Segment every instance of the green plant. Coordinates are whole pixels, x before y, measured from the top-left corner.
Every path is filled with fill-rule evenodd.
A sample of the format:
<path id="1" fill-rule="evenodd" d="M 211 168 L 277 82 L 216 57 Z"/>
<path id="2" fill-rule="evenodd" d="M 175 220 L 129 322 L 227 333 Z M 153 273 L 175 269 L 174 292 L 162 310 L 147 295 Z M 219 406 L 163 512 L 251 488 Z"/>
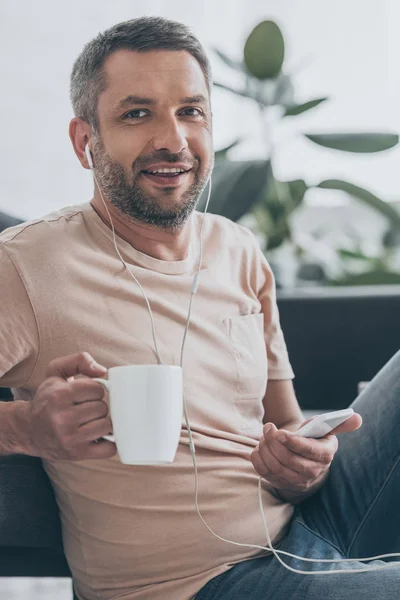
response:
<path id="1" fill-rule="evenodd" d="M 297 254 L 301 259 L 298 271 L 298 278 L 303 285 L 310 284 L 319 284 L 337 286 L 400 284 L 400 273 L 399 230 L 390 229 L 374 237 L 373 242 L 367 237 L 357 230 L 353 223 L 347 222 L 341 227 L 339 236 L 334 235 L 334 239 L 327 240 L 333 232 L 337 234 L 332 226 L 328 224 L 297 239 L 296 248 Z"/>
<path id="2" fill-rule="evenodd" d="M 218 49 L 214 48 L 216 55 L 232 70 L 241 75 L 242 86 L 236 88 L 215 81 L 214 86 L 252 100 L 258 109 L 266 150 L 265 158 L 255 161 L 232 161 L 228 159 L 229 151 L 244 140 L 238 139 L 216 153 L 216 160 L 213 178 L 213 187 L 210 211 L 237 220 L 250 211 L 255 215 L 259 229 L 265 237 L 265 249 L 267 253 L 292 239 L 290 220 L 292 213 L 301 205 L 308 190 L 314 186 L 322 190 L 338 190 L 346 193 L 377 211 L 388 220 L 390 231 L 400 232 L 400 214 L 389 204 L 367 190 L 350 182 L 336 179 L 328 179 L 311 186 L 302 179 L 291 181 L 279 181 L 274 174 L 274 146 L 272 142 L 282 122 L 313 109 L 327 101 L 327 97 L 316 98 L 300 103 L 296 102 L 295 87 L 292 75 L 284 70 L 285 48 L 284 38 L 278 25 L 272 21 L 263 21 L 254 28 L 245 42 L 241 61 L 234 60 Z M 303 134 L 310 142 L 319 146 L 344 152 L 361 153 L 383 152 L 399 144 L 398 134 L 373 132 L 365 133 L 324 133 L 316 134 L 307 132 Z M 202 197 L 200 208 L 205 203 Z"/>

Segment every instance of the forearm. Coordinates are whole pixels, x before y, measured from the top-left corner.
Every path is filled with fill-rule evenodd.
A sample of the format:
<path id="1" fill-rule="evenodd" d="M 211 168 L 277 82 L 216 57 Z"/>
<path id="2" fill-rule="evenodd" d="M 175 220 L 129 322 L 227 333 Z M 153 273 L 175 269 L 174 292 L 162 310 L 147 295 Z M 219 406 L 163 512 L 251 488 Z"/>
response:
<path id="1" fill-rule="evenodd" d="M 28 417 L 29 406 L 26 401 L 17 400 L 8 402 L 0 401 L 0 455 L 17 454 L 32 454 L 28 424 Z"/>

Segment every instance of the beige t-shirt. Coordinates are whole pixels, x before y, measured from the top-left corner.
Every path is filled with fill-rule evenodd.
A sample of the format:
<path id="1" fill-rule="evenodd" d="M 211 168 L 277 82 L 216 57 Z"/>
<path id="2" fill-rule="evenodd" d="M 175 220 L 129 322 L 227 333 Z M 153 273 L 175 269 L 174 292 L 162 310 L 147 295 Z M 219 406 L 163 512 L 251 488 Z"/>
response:
<path id="1" fill-rule="evenodd" d="M 203 229 L 203 263 L 184 355 L 184 392 L 195 443 L 199 474 L 199 507 L 207 523 L 220 536 L 242 543 L 266 544 L 258 503 L 258 477 L 249 458 L 262 433 L 263 399 L 268 379 L 290 379 L 293 375 L 279 323 L 272 273 L 251 231 L 226 219 L 208 214 Z M 0 325 L 0 386 L 13 388 L 14 398 L 31 399 L 44 378 L 44 371 L 52 359 L 86 350 L 104 366 L 157 363 L 149 315 L 141 292 L 119 259 L 112 242 L 112 232 L 88 203 L 66 208 L 3 232 L 0 236 L 0 279 L 2 283 Z M 43 462 L 54 488 L 61 515 L 65 550 L 80 600 L 189 600 L 210 580 L 234 564 L 264 552 L 221 542 L 210 533 L 196 514 L 194 500 L 194 474 L 184 422 L 175 462 L 168 466 L 134 466 L 121 464 L 117 455 L 110 459 L 78 461 L 47 461 Z M 178 262 L 162 261 L 139 252 L 118 236 L 119 250 L 146 291 L 153 311 L 160 353 L 164 364 L 178 364 L 193 277 L 198 263 L 201 214 L 194 211 L 190 220 L 192 242 L 187 259 Z M 275 542 L 284 535 L 294 507 L 275 498 L 264 480 L 263 501 L 269 530 Z"/>

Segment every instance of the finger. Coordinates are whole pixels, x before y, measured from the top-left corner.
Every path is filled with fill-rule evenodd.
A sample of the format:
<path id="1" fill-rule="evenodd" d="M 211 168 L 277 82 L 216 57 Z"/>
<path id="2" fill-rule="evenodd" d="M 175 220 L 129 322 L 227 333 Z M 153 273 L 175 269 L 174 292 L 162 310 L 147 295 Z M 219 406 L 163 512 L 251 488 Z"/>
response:
<path id="1" fill-rule="evenodd" d="M 258 474 L 267 479 L 269 483 L 278 489 L 283 489 L 292 488 L 293 484 L 286 480 L 274 470 L 273 459 L 272 462 L 265 457 L 261 457 L 261 453 L 258 447 L 257 449 L 253 451 L 251 458 L 254 466 Z"/>
<path id="2" fill-rule="evenodd" d="M 101 383 L 96 382 L 89 378 L 80 378 L 70 382 L 69 387 L 69 394 L 70 394 L 74 404 L 79 404 L 83 402 L 91 401 L 96 400 L 100 400 L 105 399 L 107 392 Z"/>
<path id="3" fill-rule="evenodd" d="M 271 436 L 266 442 L 270 452 L 283 466 L 303 477 L 304 479 L 309 480 L 314 479 L 320 475 L 322 469 L 325 465 L 297 454 L 292 451 L 280 442 L 276 436 Z"/>
<path id="4" fill-rule="evenodd" d="M 298 473 L 293 471 L 284 465 L 281 464 L 269 450 L 264 439 L 259 442 L 259 454 L 266 471 L 268 473 L 267 477 L 270 482 L 274 484 L 274 482 L 280 486 L 289 487 L 293 485 L 302 485 L 306 482 L 306 478 Z"/>
<path id="5" fill-rule="evenodd" d="M 78 424 L 78 427 L 82 427 L 87 423 L 101 419 L 103 419 L 108 416 L 109 412 L 109 408 L 105 402 L 101 400 L 92 400 L 80 404 L 74 407 L 74 415 Z"/>
<path id="6" fill-rule="evenodd" d="M 350 417 L 350 418 L 340 425 L 331 431 L 330 434 L 335 434 L 355 431 L 361 427 L 363 421 L 361 415 L 356 413 Z"/>
<path id="7" fill-rule="evenodd" d="M 101 401 L 105 396 L 105 391 L 103 386 L 97 382 L 94 382 L 91 378 L 83 378 L 72 380 L 67 383 L 60 386 L 57 383 L 57 390 L 52 394 L 56 402 L 62 406 L 71 405 L 75 405 L 87 402 L 96 401 L 94 400 Z"/>
<path id="8" fill-rule="evenodd" d="M 259 475 L 266 478 L 269 473 L 269 471 L 263 460 L 260 455 L 259 446 L 252 451 L 250 458 L 253 465 Z"/>
<path id="9" fill-rule="evenodd" d="M 102 436 L 112 434 L 112 424 L 110 418 L 104 418 L 89 422 L 79 428 L 79 440 L 83 442 L 93 442 L 96 440 L 100 440 Z"/>
<path id="10" fill-rule="evenodd" d="M 95 442 L 90 443 L 86 453 L 86 459 L 104 459 L 113 457 L 117 452 L 116 448 L 116 444 L 107 440 L 101 439 Z"/>
<path id="11" fill-rule="evenodd" d="M 338 448 L 338 441 L 336 436 L 330 434 L 321 439 L 305 438 L 294 433 L 280 431 L 278 437 L 282 443 L 291 451 L 303 457 L 326 465 L 331 463 Z"/>
<path id="12" fill-rule="evenodd" d="M 47 377 L 59 377 L 65 380 L 75 375 L 80 374 L 86 375 L 90 377 L 103 376 L 107 371 L 106 367 L 103 366 L 96 362 L 90 354 L 86 352 L 82 352 L 75 354 L 57 358 L 50 362 L 45 373 Z"/>

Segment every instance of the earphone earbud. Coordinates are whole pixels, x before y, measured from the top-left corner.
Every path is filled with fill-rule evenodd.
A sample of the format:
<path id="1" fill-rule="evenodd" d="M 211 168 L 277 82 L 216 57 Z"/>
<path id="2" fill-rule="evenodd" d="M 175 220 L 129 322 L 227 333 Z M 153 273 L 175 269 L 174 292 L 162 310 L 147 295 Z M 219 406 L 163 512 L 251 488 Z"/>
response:
<path id="1" fill-rule="evenodd" d="M 94 169 L 94 166 L 90 150 L 89 145 L 90 144 L 86 144 L 85 149 L 85 153 L 90 169 Z"/>

